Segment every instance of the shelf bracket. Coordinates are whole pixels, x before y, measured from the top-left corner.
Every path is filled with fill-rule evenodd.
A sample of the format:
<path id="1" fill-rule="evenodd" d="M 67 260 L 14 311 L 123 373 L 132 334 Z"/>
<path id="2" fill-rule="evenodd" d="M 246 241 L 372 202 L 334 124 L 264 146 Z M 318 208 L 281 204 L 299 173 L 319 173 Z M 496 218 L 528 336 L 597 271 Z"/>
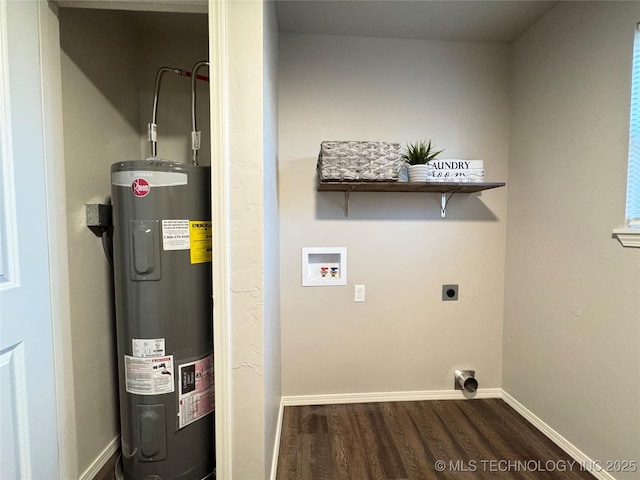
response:
<path id="1" fill-rule="evenodd" d="M 445 192 L 441 192 L 441 218 L 445 218 L 446 214 L 446 208 L 450 200 L 457 191 L 458 190 L 454 191 L 447 197 L 447 195 Z"/>
<path id="2" fill-rule="evenodd" d="M 349 212 L 349 205 L 350 195 L 354 188 L 355 187 L 350 187 L 345 191 L 344 216 L 348 218 Z"/>

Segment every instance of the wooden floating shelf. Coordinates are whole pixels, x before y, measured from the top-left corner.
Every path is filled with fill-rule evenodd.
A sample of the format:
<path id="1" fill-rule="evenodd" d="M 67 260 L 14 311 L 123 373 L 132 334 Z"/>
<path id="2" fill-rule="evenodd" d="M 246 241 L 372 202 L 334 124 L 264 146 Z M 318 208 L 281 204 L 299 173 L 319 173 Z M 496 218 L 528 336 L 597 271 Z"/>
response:
<path id="1" fill-rule="evenodd" d="M 441 193 L 442 197 L 442 203 L 441 216 L 445 217 L 447 204 L 451 197 L 456 193 L 474 193 L 486 190 L 505 186 L 504 182 L 387 182 L 332 182 L 322 181 L 318 183 L 317 191 L 331 191 L 344 192 L 345 196 L 345 217 L 348 217 L 349 205 L 349 195 L 353 192 L 406 192 L 429 193 Z"/>
<path id="2" fill-rule="evenodd" d="M 376 192 L 425 192 L 448 193 L 454 192 L 459 193 L 472 193 L 489 189 L 505 186 L 505 183 L 467 182 L 464 183 L 458 182 L 355 182 L 319 182 L 318 187 L 318 191 L 327 191 Z"/>

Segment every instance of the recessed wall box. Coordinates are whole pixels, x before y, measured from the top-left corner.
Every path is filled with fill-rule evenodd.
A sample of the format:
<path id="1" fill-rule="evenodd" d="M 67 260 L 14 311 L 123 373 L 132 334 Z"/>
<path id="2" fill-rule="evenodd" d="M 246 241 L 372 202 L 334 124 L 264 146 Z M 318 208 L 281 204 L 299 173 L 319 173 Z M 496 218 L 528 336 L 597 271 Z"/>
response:
<path id="1" fill-rule="evenodd" d="M 302 286 L 334 286 L 347 284 L 347 247 L 302 247 Z"/>

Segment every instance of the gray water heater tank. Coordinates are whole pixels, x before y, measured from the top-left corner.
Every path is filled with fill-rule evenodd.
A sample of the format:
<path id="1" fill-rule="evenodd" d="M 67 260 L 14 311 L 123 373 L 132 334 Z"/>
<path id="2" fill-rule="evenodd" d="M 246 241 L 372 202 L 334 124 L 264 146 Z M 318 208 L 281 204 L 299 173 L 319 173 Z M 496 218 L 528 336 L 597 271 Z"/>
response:
<path id="1" fill-rule="evenodd" d="M 214 445 L 214 391 L 211 266 L 212 242 L 210 198 L 210 168 L 154 159 L 119 162 L 111 166 L 112 202 L 113 208 L 114 272 L 122 450 L 121 455 L 122 477 L 126 480 L 200 480 L 213 477 L 215 464 Z"/>

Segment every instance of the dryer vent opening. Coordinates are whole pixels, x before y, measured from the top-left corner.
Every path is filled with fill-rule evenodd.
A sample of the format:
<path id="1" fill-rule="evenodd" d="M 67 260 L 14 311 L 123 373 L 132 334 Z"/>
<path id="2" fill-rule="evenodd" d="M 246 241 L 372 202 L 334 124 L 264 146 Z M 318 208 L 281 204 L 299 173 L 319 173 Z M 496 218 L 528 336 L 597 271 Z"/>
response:
<path id="1" fill-rule="evenodd" d="M 475 371 L 469 370 L 456 370 L 454 374 L 455 384 L 455 389 L 459 390 L 463 390 L 470 393 L 474 393 L 478 388 L 478 383 L 475 377 Z"/>

